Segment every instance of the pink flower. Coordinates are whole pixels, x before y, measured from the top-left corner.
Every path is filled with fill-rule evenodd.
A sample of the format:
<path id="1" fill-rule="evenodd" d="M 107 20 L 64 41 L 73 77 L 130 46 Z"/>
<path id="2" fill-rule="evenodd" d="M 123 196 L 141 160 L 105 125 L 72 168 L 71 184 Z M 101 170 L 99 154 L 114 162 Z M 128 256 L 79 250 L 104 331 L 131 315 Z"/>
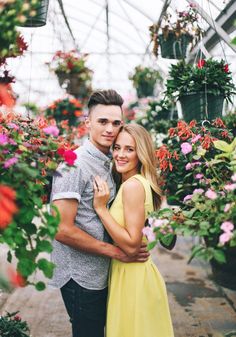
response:
<path id="1" fill-rule="evenodd" d="M 231 237 L 232 239 L 233 233 L 231 232 L 224 232 L 224 233 L 220 235 L 219 239 L 219 243 L 222 245 L 223 245 L 227 242 L 230 241 Z"/>
<path id="2" fill-rule="evenodd" d="M 228 212 L 230 209 L 232 205 L 228 203 L 227 203 L 224 208 L 224 212 Z"/>
<path id="3" fill-rule="evenodd" d="M 191 143 L 195 143 L 199 140 L 201 139 L 201 135 L 196 135 L 193 139 L 192 137 Z"/>
<path id="4" fill-rule="evenodd" d="M 153 226 L 156 227 L 161 227 L 166 225 L 170 222 L 166 219 L 157 219 L 153 222 Z"/>
<path id="5" fill-rule="evenodd" d="M 204 192 L 204 190 L 200 188 L 198 189 L 194 189 L 193 194 L 203 194 Z"/>
<path id="6" fill-rule="evenodd" d="M 205 196 L 212 200 L 215 200 L 217 197 L 217 193 L 214 191 L 210 189 L 208 189 L 205 194 Z"/>
<path id="7" fill-rule="evenodd" d="M 155 233 L 154 233 L 152 228 L 148 227 L 144 227 L 142 230 L 142 232 L 147 238 L 149 242 L 151 242 L 155 241 L 156 237 L 155 238 Z"/>
<path id="8" fill-rule="evenodd" d="M 204 178 L 202 177 L 205 175 L 198 173 L 200 174 L 196 174 L 195 178 L 198 179 Z"/>
<path id="9" fill-rule="evenodd" d="M 14 129 L 15 130 L 19 130 L 19 126 L 14 123 L 9 123 L 6 125 L 10 128 Z"/>
<path id="10" fill-rule="evenodd" d="M 231 178 L 233 182 L 236 182 L 236 173 L 234 173 Z"/>
<path id="11" fill-rule="evenodd" d="M 227 233 L 232 231 L 234 228 L 234 227 L 233 223 L 229 221 L 226 221 L 222 223 L 220 228 L 225 232 L 227 232 Z"/>
<path id="12" fill-rule="evenodd" d="M 71 150 L 66 150 L 63 155 L 64 159 L 68 165 L 72 166 L 72 164 L 73 166 L 75 161 L 77 157 L 77 156 L 75 152 Z"/>
<path id="13" fill-rule="evenodd" d="M 187 163 L 185 167 L 186 170 L 191 170 L 192 168 L 192 164 L 191 163 Z"/>
<path id="14" fill-rule="evenodd" d="M 0 145 L 7 145 L 8 143 L 8 136 L 4 134 L 0 134 Z"/>
<path id="15" fill-rule="evenodd" d="M 228 191 L 232 191 L 236 189 L 236 183 L 232 184 L 228 184 L 224 186 L 224 189 Z"/>
<path id="16" fill-rule="evenodd" d="M 185 142 L 181 144 L 181 150 L 184 155 L 185 155 L 191 152 L 192 150 L 192 145 L 186 142 Z"/>
<path id="17" fill-rule="evenodd" d="M 5 161 L 4 166 L 4 168 L 8 168 L 18 162 L 18 158 L 14 157 L 11 158 Z"/>
<path id="18" fill-rule="evenodd" d="M 59 130 L 57 127 L 57 126 L 52 125 L 44 128 L 43 129 L 43 130 L 45 133 L 53 136 L 56 137 L 58 136 L 60 131 Z"/>
<path id="19" fill-rule="evenodd" d="M 191 193 L 190 195 L 186 195 L 183 200 L 183 202 L 185 202 L 189 200 L 191 200 L 193 195 Z"/>

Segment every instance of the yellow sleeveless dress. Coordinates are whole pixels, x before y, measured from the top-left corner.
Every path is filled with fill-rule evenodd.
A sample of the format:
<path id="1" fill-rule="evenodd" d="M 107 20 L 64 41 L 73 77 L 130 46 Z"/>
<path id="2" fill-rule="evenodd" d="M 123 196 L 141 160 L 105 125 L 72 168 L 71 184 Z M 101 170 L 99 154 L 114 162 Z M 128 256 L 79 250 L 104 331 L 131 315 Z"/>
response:
<path id="1" fill-rule="evenodd" d="M 112 259 L 109 281 L 108 305 L 107 312 L 106 337 L 174 337 L 167 296 L 165 282 L 151 258 L 146 262 L 142 263 L 125 263 Z M 122 191 L 125 181 L 121 186 L 110 210 L 111 215 L 121 226 L 125 226 L 122 198 Z M 146 219 L 149 212 L 153 210 L 153 205 L 151 189 L 148 181 L 142 175 L 138 174 L 130 178 L 136 178 L 143 184 L 146 194 L 145 207 Z"/>

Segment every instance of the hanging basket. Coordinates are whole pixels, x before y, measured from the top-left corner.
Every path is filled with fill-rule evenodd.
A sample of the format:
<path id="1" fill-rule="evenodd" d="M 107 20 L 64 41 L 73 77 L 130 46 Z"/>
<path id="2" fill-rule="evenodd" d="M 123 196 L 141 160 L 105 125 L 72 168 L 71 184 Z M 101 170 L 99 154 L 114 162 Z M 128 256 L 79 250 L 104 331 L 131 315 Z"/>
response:
<path id="1" fill-rule="evenodd" d="M 136 89 L 137 94 L 138 98 L 144 98 L 149 96 L 153 96 L 154 92 L 155 85 L 153 85 L 147 82 L 142 82 L 144 83 L 140 83 Z"/>
<path id="2" fill-rule="evenodd" d="M 27 20 L 20 26 L 25 27 L 40 27 L 46 25 L 47 14 L 48 10 L 49 0 L 38 0 L 38 4 L 36 8 L 35 7 L 36 15 L 32 17 L 27 17 Z"/>
<path id="3" fill-rule="evenodd" d="M 161 49 L 161 55 L 163 58 L 174 59 L 183 59 L 187 56 L 186 55 L 187 48 L 192 39 L 191 35 L 187 34 L 183 34 L 181 35 L 177 38 L 175 34 L 173 32 L 169 32 L 167 36 L 165 37 L 162 33 L 158 36 Z"/>
<path id="4" fill-rule="evenodd" d="M 78 98 L 84 98 L 89 96 L 91 92 L 91 90 L 90 86 L 86 82 L 81 80 L 76 73 L 74 74 L 69 74 L 62 72 L 56 72 L 60 86 L 65 87 L 66 90 L 68 94 L 72 95 Z"/>
<path id="5" fill-rule="evenodd" d="M 222 112 L 224 99 L 223 95 L 216 96 L 212 94 L 201 92 L 197 93 L 191 93 L 181 96 L 179 99 L 182 109 L 183 117 L 186 122 L 189 122 L 194 119 L 198 121 L 205 120 L 212 120 L 218 117 L 222 117 Z"/>

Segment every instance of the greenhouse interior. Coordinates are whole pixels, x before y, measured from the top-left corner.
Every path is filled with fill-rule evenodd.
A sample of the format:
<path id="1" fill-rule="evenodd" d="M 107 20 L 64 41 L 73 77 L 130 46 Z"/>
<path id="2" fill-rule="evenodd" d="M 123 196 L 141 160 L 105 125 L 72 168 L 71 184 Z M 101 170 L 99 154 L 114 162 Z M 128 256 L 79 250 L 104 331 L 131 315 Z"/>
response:
<path id="1" fill-rule="evenodd" d="M 236 337 L 236 0 L 91 0 L 83 1 L 61 0 L 0 0 L 0 337 Z"/>

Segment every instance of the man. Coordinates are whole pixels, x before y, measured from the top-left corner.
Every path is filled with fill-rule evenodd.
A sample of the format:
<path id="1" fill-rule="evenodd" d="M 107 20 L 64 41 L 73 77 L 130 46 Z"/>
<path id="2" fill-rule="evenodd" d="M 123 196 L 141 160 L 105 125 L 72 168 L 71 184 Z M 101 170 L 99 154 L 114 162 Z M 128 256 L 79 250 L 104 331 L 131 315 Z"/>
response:
<path id="1" fill-rule="evenodd" d="M 110 202 L 114 197 L 115 189 L 110 170 L 111 159 L 110 148 L 122 124 L 122 110 L 123 98 L 113 90 L 93 92 L 88 103 L 89 115 L 86 121 L 89 132 L 89 139 L 76 151 L 77 157 L 75 167 L 66 172 L 62 166 L 58 169 L 59 174 L 54 177 L 52 192 L 52 200 L 59 210 L 61 218 L 52 256 L 52 261 L 56 264 L 52 285 L 60 288 L 64 302 L 72 324 L 73 337 L 103 337 L 106 315 L 107 281 L 110 258 L 114 258 L 124 262 L 145 261 L 148 256 L 145 248 L 141 248 L 139 256 L 130 258 L 119 248 L 109 243 L 109 238 L 93 208 L 93 180 L 96 175 L 105 178 L 111 190 Z"/>

